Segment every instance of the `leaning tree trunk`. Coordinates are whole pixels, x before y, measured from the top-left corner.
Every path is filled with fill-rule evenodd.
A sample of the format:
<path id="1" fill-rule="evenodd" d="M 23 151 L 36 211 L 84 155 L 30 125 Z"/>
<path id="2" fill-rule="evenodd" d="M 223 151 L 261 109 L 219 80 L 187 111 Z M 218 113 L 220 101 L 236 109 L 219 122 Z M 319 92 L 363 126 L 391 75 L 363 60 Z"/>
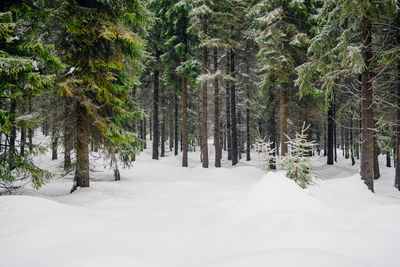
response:
<path id="1" fill-rule="evenodd" d="M 202 150 L 202 164 L 203 168 L 208 168 L 209 161 L 208 160 L 208 146 L 207 113 L 207 104 L 208 99 L 207 92 L 207 80 L 204 80 L 202 86 L 202 119 L 201 136 L 202 140 L 201 144 Z M 202 74 L 205 75 L 207 74 L 207 59 L 208 55 L 206 46 L 202 46 Z M 205 19 L 203 22 L 203 33 L 205 37 L 207 34 L 207 22 Z"/>
<path id="2" fill-rule="evenodd" d="M 287 125 L 286 106 L 286 92 L 282 85 L 281 89 L 280 90 L 280 105 L 281 125 L 281 155 L 284 156 L 285 156 L 288 150 L 287 139 Z"/>
<path id="3" fill-rule="evenodd" d="M 334 111 L 334 104 L 332 101 L 329 106 L 327 117 L 328 122 L 327 131 L 327 165 L 333 165 L 334 163 L 334 117 L 333 119 Z"/>
<path id="4" fill-rule="evenodd" d="M 232 136 L 231 140 L 232 144 L 231 146 L 232 152 L 232 165 L 236 165 L 238 162 L 238 145 L 237 128 L 236 107 L 236 91 L 235 84 L 232 80 L 231 85 L 231 116 L 231 126 L 232 130 L 231 131 Z M 231 76 L 234 77 L 235 75 L 235 66 L 234 57 L 235 55 L 233 50 L 231 48 L 230 52 L 231 64 L 230 63 L 231 71 Z"/>
<path id="5" fill-rule="evenodd" d="M 369 15 L 369 11 L 367 9 L 367 15 L 363 20 L 363 29 L 362 36 L 364 40 L 362 51 L 363 60 L 366 67 L 365 68 L 362 73 L 362 122 L 361 163 L 360 170 L 361 177 L 364 182 L 370 191 L 374 192 L 374 148 L 375 150 L 374 141 L 374 122 L 373 99 L 373 89 L 371 85 L 371 74 L 369 70 L 372 56 L 371 46 L 372 40 L 372 25 L 368 15 Z"/>
<path id="6" fill-rule="evenodd" d="M 219 77 L 215 76 L 214 81 L 214 113 L 215 119 L 214 130 L 214 134 L 215 156 L 215 167 L 221 167 L 221 163 L 222 153 L 220 139 L 220 114 L 219 107 L 220 103 L 219 94 L 219 83 L 218 78 Z M 218 49 L 214 47 L 214 74 L 217 75 L 218 69 Z"/>
<path id="7" fill-rule="evenodd" d="M 152 159 L 159 159 L 159 114 L 159 70 L 155 70 L 154 73 L 154 82 L 153 103 L 153 144 Z"/>
<path id="8" fill-rule="evenodd" d="M 78 187 L 89 187 L 89 125 L 87 113 L 85 107 L 77 103 L 77 114 L 76 129 L 77 133 L 76 138 L 76 170 L 74 180 L 74 185 L 71 191 L 72 192 Z"/>

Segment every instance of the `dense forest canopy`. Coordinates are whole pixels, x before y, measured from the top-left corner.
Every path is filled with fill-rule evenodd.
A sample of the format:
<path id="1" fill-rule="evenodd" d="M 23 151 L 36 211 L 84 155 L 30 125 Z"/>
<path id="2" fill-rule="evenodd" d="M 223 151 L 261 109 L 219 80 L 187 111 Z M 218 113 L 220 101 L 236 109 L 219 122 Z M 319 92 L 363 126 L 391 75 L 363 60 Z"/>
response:
<path id="1" fill-rule="evenodd" d="M 182 167 L 190 166 L 189 153 L 200 148 L 202 166 L 207 169 L 210 163 L 221 168 L 221 157 L 226 156 L 234 166 L 240 161 L 250 161 L 253 150 L 262 154 L 269 168 L 286 170 L 288 176 L 305 188 L 310 182 L 308 158 L 317 155 L 326 156 L 327 165 L 335 165 L 338 148 L 353 165 L 359 160 L 361 178 L 370 190 L 374 192 L 374 181 L 380 177 L 378 155 L 386 154 L 387 167 L 396 166 L 395 185 L 400 191 L 400 3 L 396 0 L 323 1 L 319 0 L 191 0 L 24 0 L 14 1 L 2 0 L 0 7 L 0 185 L 9 191 L 30 180 L 37 188 L 52 179 L 52 173 L 37 166 L 35 157 L 47 150 L 51 150 L 53 161 L 62 150 L 65 173 L 74 173 L 73 191 L 78 187 L 89 187 L 91 153 L 97 153 L 107 159 L 114 171 L 115 181 L 120 179 L 119 166 L 130 167 L 138 153 L 146 148 L 147 141 L 152 141 L 152 156 L 155 161 L 171 150 L 176 155 L 182 154 Z M 51 139 L 49 146 L 36 141 L 35 136 L 41 134 Z"/>

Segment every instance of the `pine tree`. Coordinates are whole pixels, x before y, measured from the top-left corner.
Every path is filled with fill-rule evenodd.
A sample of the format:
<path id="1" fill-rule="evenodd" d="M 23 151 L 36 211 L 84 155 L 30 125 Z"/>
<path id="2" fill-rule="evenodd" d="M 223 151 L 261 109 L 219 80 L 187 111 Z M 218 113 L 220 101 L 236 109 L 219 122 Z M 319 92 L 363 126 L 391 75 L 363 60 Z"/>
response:
<path id="1" fill-rule="evenodd" d="M 129 94 L 137 81 L 138 66 L 136 62 L 141 56 L 143 48 L 143 41 L 140 36 L 142 28 L 146 21 L 148 14 L 140 1 L 119 1 L 115 3 L 107 1 L 77 1 L 67 1 L 64 8 L 67 12 L 63 12 L 63 37 L 58 48 L 67 55 L 64 62 L 75 68 L 71 78 L 59 83 L 61 93 L 71 99 L 75 103 L 77 137 L 76 142 L 76 166 L 73 191 L 78 187 L 89 187 L 89 138 L 95 138 L 97 143 L 102 145 L 103 151 L 109 155 L 116 174 L 118 174 L 116 155 L 120 155 L 124 164 L 129 166 L 140 146 L 141 142 L 131 127 L 130 121 L 142 118 L 143 113 Z"/>

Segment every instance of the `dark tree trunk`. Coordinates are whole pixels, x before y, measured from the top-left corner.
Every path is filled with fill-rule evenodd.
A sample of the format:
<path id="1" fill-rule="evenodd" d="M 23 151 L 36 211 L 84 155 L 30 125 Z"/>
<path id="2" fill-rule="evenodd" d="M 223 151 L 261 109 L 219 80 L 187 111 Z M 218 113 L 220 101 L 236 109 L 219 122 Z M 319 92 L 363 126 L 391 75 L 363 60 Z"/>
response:
<path id="1" fill-rule="evenodd" d="M 231 113 L 231 125 L 232 141 L 231 139 L 232 145 L 231 144 L 232 154 L 232 165 L 236 165 L 238 162 L 238 151 L 237 128 L 236 107 L 236 92 L 235 83 L 231 82 Z M 230 63 L 231 71 L 231 76 L 234 77 L 235 75 L 235 58 L 234 60 L 235 55 L 233 50 L 231 48 L 230 52 L 231 64 Z"/>
<path id="2" fill-rule="evenodd" d="M 64 169 L 66 170 L 70 168 L 71 166 L 71 161 L 72 139 L 71 129 L 66 125 L 64 127 L 63 143 L 64 147 Z"/>
<path id="3" fill-rule="evenodd" d="M 33 151 L 33 139 L 34 131 L 33 127 L 30 127 L 28 130 L 28 139 L 29 153 L 32 153 Z M 33 112 L 32 107 L 32 100 L 30 96 L 29 101 L 29 113 L 31 114 Z"/>
<path id="4" fill-rule="evenodd" d="M 391 160 L 390 151 L 387 151 L 386 154 L 386 165 L 388 168 L 391 167 Z"/>
<path id="5" fill-rule="evenodd" d="M 20 155 L 24 156 L 25 155 L 25 151 L 26 135 L 26 128 L 22 127 L 21 130 L 20 147 Z"/>
<path id="6" fill-rule="evenodd" d="M 202 125 L 201 130 L 202 140 L 201 144 L 202 150 L 202 164 L 203 168 L 208 168 L 209 161 L 208 160 L 208 141 L 207 118 L 207 108 L 208 102 L 207 104 L 208 99 L 207 92 L 207 80 L 204 80 L 202 86 Z M 208 55 L 206 46 L 202 46 L 202 74 L 205 75 L 207 74 L 207 59 Z M 205 37 L 207 34 L 207 22 L 205 19 L 203 22 L 203 33 Z"/>
<path id="7" fill-rule="evenodd" d="M 285 156 L 288 150 L 287 139 L 287 125 L 286 106 L 286 92 L 282 84 L 282 88 L 280 90 L 280 105 L 281 125 L 281 155 L 284 156 Z"/>
<path id="8" fill-rule="evenodd" d="M 238 148 L 238 157 L 239 161 L 241 159 L 242 147 L 242 130 L 241 132 L 242 124 L 242 116 L 240 108 L 238 108 L 237 117 L 237 123 L 238 121 L 237 130 Z M 240 104 L 240 99 L 239 102 Z"/>
<path id="9" fill-rule="evenodd" d="M 161 134 L 161 151 L 160 156 L 163 157 L 165 156 L 165 146 L 166 134 L 165 125 L 166 121 L 166 117 L 165 112 L 166 114 L 165 99 L 165 90 L 164 86 L 162 86 L 161 93 L 161 111 L 162 115 Z"/>
<path id="10" fill-rule="evenodd" d="M 214 130 L 214 134 L 215 156 L 215 167 L 221 167 L 221 163 L 222 153 L 220 139 L 220 114 L 219 107 L 220 103 L 219 94 L 219 83 L 217 75 L 214 79 L 214 113 L 215 119 Z M 218 71 L 218 49 L 214 48 L 214 72 L 215 76 Z"/>
<path id="11" fill-rule="evenodd" d="M 362 179 L 370 190 L 374 193 L 374 148 L 375 150 L 374 141 L 374 124 L 373 99 L 373 90 L 371 84 L 371 74 L 369 70 L 372 56 L 371 46 L 372 40 L 372 28 L 369 11 L 367 9 L 367 15 L 363 20 L 363 31 L 362 36 L 364 40 L 362 51 L 363 60 L 366 67 L 365 68 L 362 73 L 362 125 L 361 160 L 360 173 Z"/>
<path id="12" fill-rule="evenodd" d="M 353 120 L 351 117 L 350 122 L 350 127 L 349 131 L 350 135 L 349 140 L 350 138 L 350 147 L 352 166 L 356 165 L 355 164 L 354 152 L 354 148 L 353 131 Z"/>
<path id="13" fill-rule="evenodd" d="M 71 191 L 71 193 L 78 187 L 89 187 L 89 129 L 89 124 L 87 115 L 85 107 L 77 103 L 77 115 L 76 128 L 77 132 L 76 139 L 76 169 L 74 181 L 74 185 Z"/>
<path id="14" fill-rule="evenodd" d="M 378 149 L 376 145 L 375 144 L 374 153 L 374 179 L 376 180 L 380 178 L 379 159 L 378 158 L 379 154 L 380 154 Z M 374 143 L 376 144 L 376 139 L 375 137 Z"/>
<path id="15" fill-rule="evenodd" d="M 16 123 L 16 112 L 17 104 L 16 100 L 12 99 L 10 105 L 10 122 L 11 126 L 9 140 L 9 153 L 16 154 L 16 136 L 17 130 L 15 125 Z"/>
<path id="16" fill-rule="evenodd" d="M 143 122 L 143 137 L 144 143 L 143 148 L 146 149 L 147 147 L 147 119 L 144 119 Z"/>
<path id="17" fill-rule="evenodd" d="M 52 141 L 51 145 L 52 153 L 52 160 L 54 160 L 58 159 L 58 144 L 59 134 L 57 129 L 54 125 L 53 127 L 52 132 Z"/>
<path id="18" fill-rule="evenodd" d="M 268 100 L 270 107 L 270 116 L 268 121 L 269 123 L 269 136 L 271 144 L 271 149 L 276 149 L 276 143 L 277 145 L 276 134 L 276 112 L 275 95 L 272 89 L 273 88 L 269 88 L 269 100 Z M 276 150 L 273 153 L 273 158 L 269 163 L 269 168 L 272 169 L 276 169 Z"/>
<path id="19" fill-rule="evenodd" d="M 337 126 L 335 121 L 336 117 L 336 99 L 334 95 L 334 101 L 332 105 L 333 105 L 333 118 L 334 126 L 333 124 L 334 130 L 333 129 L 334 140 L 334 161 L 337 162 Z"/>
<path id="20" fill-rule="evenodd" d="M 155 70 L 154 73 L 154 81 L 153 102 L 153 144 L 152 159 L 159 159 L 159 142 L 160 138 L 159 133 L 159 70 Z"/>
<path id="21" fill-rule="evenodd" d="M 188 120 L 187 99 L 187 84 L 185 75 L 183 73 L 182 78 L 182 124 L 181 147 L 183 152 L 182 162 L 182 166 L 184 167 L 188 167 Z"/>
<path id="22" fill-rule="evenodd" d="M 178 115 L 179 117 L 178 110 L 178 98 L 177 91 L 175 91 L 174 94 L 174 103 L 175 107 L 174 114 L 174 155 L 178 155 L 178 149 L 179 151 L 178 142 L 179 142 L 178 133 L 179 129 L 178 128 Z"/>
<path id="23" fill-rule="evenodd" d="M 249 161 L 251 160 L 250 154 L 251 146 L 250 120 L 250 88 L 248 88 L 247 91 L 246 111 L 246 160 Z"/>
<path id="24" fill-rule="evenodd" d="M 327 116 L 328 120 L 327 139 L 327 164 L 329 165 L 333 165 L 334 163 L 334 122 L 333 118 L 334 110 L 334 104 L 331 102 L 329 107 Z"/>
<path id="25" fill-rule="evenodd" d="M 232 141 L 231 114 L 230 94 L 230 81 L 227 81 L 226 86 L 226 119 L 227 121 L 226 128 L 227 142 L 228 160 L 232 160 Z M 230 75 L 230 71 L 231 67 L 230 66 L 231 62 L 230 53 L 228 49 L 227 56 L 227 62 L 226 71 L 227 75 Z"/>

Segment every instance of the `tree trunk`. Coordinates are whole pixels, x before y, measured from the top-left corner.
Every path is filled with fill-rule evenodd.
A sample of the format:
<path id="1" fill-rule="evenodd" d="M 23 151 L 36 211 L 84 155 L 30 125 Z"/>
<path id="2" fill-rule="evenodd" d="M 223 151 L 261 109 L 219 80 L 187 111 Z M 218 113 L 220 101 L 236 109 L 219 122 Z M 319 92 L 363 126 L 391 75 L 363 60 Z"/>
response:
<path id="1" fill-rule="evenodd" d="M 327 138 L 327 165 L 333 165 L 334 163 L 334 122 L 333 118 L 334 110 L 334 103 L 331 102 L 329 107 L 327 117 L 328 121 Z"/>
<path id="2" fill-rule="evenodd" d="M 286 106 L 286 92 L 282 84 L 282 88 L 280 90 L 280 105 L 281 125 L 281 155 L 284 156 L 285 156 L 288 150 L 287 141 L 287 125 Z"/>
<path id="3" fill-rule="evenodd" d="M 153 144 L 152 159 L 159 159 L 159 138 L 160 140 L 159 133 L 159 70 L 155 70 L 154 73 L 154 81 L 153 102 Z"/>
<path id="4" fill-rule="evenodd" d="M 248 88 L 247 91 L 246 111 L 246 160 L 249 161 L 251 160 L 250 154 L 251 146 L 251 142 L 250 123 L 250 88 Z"/>
<path id="5" fill-rule="evenodd" d="M 187 84 L 185 74 L 182 74 L 182 135 L 182 139 L 181 146 L 183 155 L 182 160 L 182 166 L 184 167 L 188 167 L 188 120 L 187 99 Z"/>
<path id="6" fill-rule="evenodd" d="M 208 99 L 207 92 L 207 80 L 204 80 L 202 86 L 202 126 L 201 130 L 202 136 L 202 141 L 201 145 L 202 149 L 202 164 L 203 168 L 208 168 L 208 141 L 207 118 L 207 104 Z M 207 74 L 207 59 L 208 55 L 206 46 L 202 46 L 202 74 L 205 75 Z M 203 33 L 205 37 L 207 34 L 207 22 L 205 19 L 203 22 Z"/>
<path id="7" fill-rule="evenodd" d="M 232 152 L 232 165 L 236 165 L 238 162 L 238 150 L 237 129 L 236 108 L 236 94 L 235 83 L 231 82 L 231 113 L 231 128 L 232 128 L 231 132 L 232 136 L 231 140 L 232 144 L 231 146 Z M 235 55 L 233 50 L 231 48 L 230 52 L 231 64 L 230 63 L 231 71 L 231 76 L 234 77 L 235 75 L 235 64 L 234 59 Z"/>
<path id="8" fill-rule="evenodd" d="M 71 143 L 72 139 L 71 141 L 72 134 L 71 136 L 71 130 L 66 124 L 64 127 L 63 143 L 64 147 L 64 169 L 66 170 L 70 168 L 71 166 L 71 152 L 72 148 Z"/>
<path id="9" fill-rule="evenodd" d="M 376 145 L 375 144 L 374 153 L 374 180 L 376 180 L 380 178 L 379 159 L 378 158 L 379 154 L 379 151 Z M 375 137 L 374 143 L 376 144 L 376 139 Z"/>
<path id="10" fill-rule="evenodd" d="M 232 134 L 231 129 L 232 131 L 231 124 L 231 113 L 230 94 L 230 81 L 226 81 L 226 119 L 227 121 L 226 128 L 227 142 L 228 160 L 232 160 Z M 231 61 L 229 49 L 226 56 L 227 60 L 226 73 L 228 76 L 230 73 L 230 67 Z"/>
<path id="11" fill-rule="evenodd" d="M 178 110 L 178 98 L 177 91 L 175 91 L 174 94 L 174 103 L 175 107 L 174 114 L 174 155 L 178 155 L 178 149 L 179 151 L 178 142 L 179 142 L 178 135 L 178 115 L 179 117 Z"/>
<path id="12" fill-rule="evenodd" d="M 166 136 L 165 125 L 166 117 L 165 115 L 166 111 L 165 102 L 165 90 L 164 86 L 162 86 L 161 93 L 161 111 L 162 115 L 161 134 L 161 151 L 160 156 L 163 157 L 165 156 L 165 144 Z"/>
<path id="13" fill-rule="evenodd" d="M 221 163 L 222 153 L 220 139 L 220 114 L 219 107 L 220 103 L 219 94 L 219 83 L 217 75 L 214 79 L 214 113 L 215 119 L 214 130 L 214 134 L 215 156 L 215 167 L 221 167 Z M 214 47 L 214 74 L 216 75 L 218 71 L 218 49 Z"/>
<path id="14" fill-rule="evenodd" d="M 53 125 L 52 134 L 51 148 L 52 150 L 52 160 L 54 160 L 58 159 L 58 142 L 59 136 L 57 128 L 54 126 Z"/>
<path id="15" fill-rule="evenodd" d="M 15 124 L 16 126 L 16 112 L 17 104 L 16 100 L 12 99 L 11 98 L 10 109 L 10 122 L 11 126 L 9 140 L 9 153 L 16 154 L 16 136 L 17 130 Z"/>
<path id="16" fill-rule="evenodd" d="M 275 95 L 272 89 L 273 88 L 269 88 L 269 101 L 270 108 L 269 127 L 269 136 L 271 144 L 271 149 L 275 149 L 272 160 L 269 163 L 269 168 L 274 170 L 275 168 L 276 170 L 276 143 L 277 145 L 276 136 L 276 112 Z"/>
<path id="17" fill-rule="evenodd" d="M 388 168 L 391 167 L 391 161 L 390 150 L 386 152 L 386 165 Z"/>
<path id="18" fill-rule="evenodd" d="M 87 118 L 86 108 L 77 103 L 77 115 L 76 128 L 77 132 L 76 139 L 76 169 L 74 181 L 74 185 L 71 191 L 72 192 L 78 187 L 89 187 L 89 129 L 88 116 Z"/>
<path id="19" fill-rule="evenodd" d="M 349 140 L 350 138 L 350 147 L 352 166 L 356 165 L 355 164 L 354 152 L 354 148 L 353 131 L 353 120 L 351 117 L 350 122 L 350 130 L 349 128 L 350 135 Z"/>
<path id="20" fill-rule="evenodd" d="M 375 150 L 374 141 L 374 124 L 373 99 L 373 91 L 370 80 L 371 79 L 370 66 L 372 55 L 371 49 L 372 37 L 372 28 L 369 11 L 367 10 L 366 16 L 363 20 L 363 29 L 362 36 L 364 40 L 362 51 L 363 60 L 366 67 L 365 68 L 362 73 L 362 125 L 361 160 L 360 173 L 362 179 L 370 190 L 374 193 L 374 148 Z"/>
<path id="21" fill-rule="evenodd" d="M 25 155 L 25 151 L 26 135 L 26 128 L 22 127 L 21 130 L 20 147 L 20 155 L 24 156 Z"/>

